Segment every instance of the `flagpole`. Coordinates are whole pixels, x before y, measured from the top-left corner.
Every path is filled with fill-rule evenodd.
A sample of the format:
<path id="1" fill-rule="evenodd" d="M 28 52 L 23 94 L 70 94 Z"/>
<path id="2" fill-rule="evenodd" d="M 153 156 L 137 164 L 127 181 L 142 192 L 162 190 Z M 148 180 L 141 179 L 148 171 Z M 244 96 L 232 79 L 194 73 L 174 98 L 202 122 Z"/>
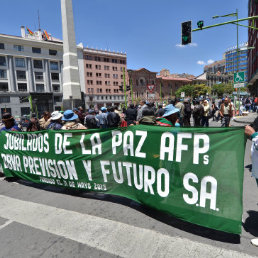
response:
<path id="1" fill-rule="evenodd" d="M 160 100 L 162 104 L 162 83 L 160 81 Z"/>
<path id="2" fill-rule="evenodd" d="M 130 87 L 131 93 L 131 97 L 132 105 L 134 103 L 133 92 L 132 78 L 131 80 L 130 78 Z"/>
<path id="3" fill-rule="evenodd" d="M 123 85 L 124 83 L 123 87 L 124 85 L 124 91 L 125 103 L 125 107 L 127 110 L 127 103 L 126 88 L 126 84 L 125 73 L 125 69 L 123 66 Z"/>

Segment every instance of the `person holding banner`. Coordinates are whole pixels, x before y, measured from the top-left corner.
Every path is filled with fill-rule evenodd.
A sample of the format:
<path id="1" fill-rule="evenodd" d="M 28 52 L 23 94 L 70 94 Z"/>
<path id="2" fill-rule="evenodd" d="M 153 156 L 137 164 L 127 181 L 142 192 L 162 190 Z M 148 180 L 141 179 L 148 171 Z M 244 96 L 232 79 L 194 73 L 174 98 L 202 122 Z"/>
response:
<path id="1" fill-rule="evenodd" d="M 251 137 L 252 141 L 251 151 L 252 165 L 252 176 L 255 177 L 258 186 L 258 132 L 255 132 L 254 128 L 250 126 L 246 126 L 245 129 L 245 134 L 250 137 Z M 252 239 L 251 242 L 253 245 L 258 247 L 258 238 L 254 238 L 256 239 Z"/>

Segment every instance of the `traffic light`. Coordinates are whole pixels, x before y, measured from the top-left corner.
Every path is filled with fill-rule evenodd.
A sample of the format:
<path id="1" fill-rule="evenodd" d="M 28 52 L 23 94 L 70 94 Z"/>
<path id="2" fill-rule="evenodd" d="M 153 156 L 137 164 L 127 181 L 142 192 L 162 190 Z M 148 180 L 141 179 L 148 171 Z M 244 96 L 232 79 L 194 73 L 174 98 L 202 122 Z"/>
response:
<path id="1" fill-rule="evenodd" d="M 192 22 L 190 21 L 186 21 L 188 22 L 184 22 L 181 24 L 182 30 L 182 45 L 186 45 L 190 43 L 191 43 L 191 38 L 192 26 Z"/>
<path id="2" fill-rule="evenodd" d="M 130 86 L 126 86 L 126 91 L 130 91 Z"/>
<path id="3" fill-rule="evenodd" d="M 120 85 L 119 87 L 119 91 L 122 91 L 123 93 L 123 85 Z"/>
<path id="4" fill-rule="evenodd" d="M 198 21 L 197 24 L 198 28 L 202 29 L 202 28 L 204 25 L 204 21 L 202 20 Z"/>

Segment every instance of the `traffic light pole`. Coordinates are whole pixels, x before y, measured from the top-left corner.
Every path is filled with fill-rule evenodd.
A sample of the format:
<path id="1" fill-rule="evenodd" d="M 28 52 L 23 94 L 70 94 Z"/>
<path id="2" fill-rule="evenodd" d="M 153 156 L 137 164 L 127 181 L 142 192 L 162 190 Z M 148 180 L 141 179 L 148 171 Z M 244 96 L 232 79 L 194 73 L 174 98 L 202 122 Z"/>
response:
<path id="1" fill-rule="evenodd" d="M 239 70 L 239 37 L 238 28 L 239 28 L 238 24 L 236 24 L 237 26 L 237 73 Z M 238 88 L 237 91 L 238 107 L 238 115 L 240 115 L 240 88 Z M 236 9 L 236 15 L 238 21 L 238 9 Z"/>
<path id="2" fill-rule="evenodd" d="M 207 26 L 200 28 L 192 30 L 192 32 L 198 31 L 211 28 L 224 25 L 229 24 L 233 24 L 243 21 L 249 20 L 253 20 L 258 19 L 258 16 L 253 16 L 251 17 L 250 17 L 234 20 L 226 22 L 213 25 Z M 247 26 L 253 29 L 258 30 L 258 28 L 251 26 Z"/>
<path id="3" fill-rule="evenodd" d="M 215 27 L 229 24 L 233 24 L 237 25 L 237 48 L 236 52 L 237 62 L 237 67 L 236 71 L 239 72 L 239 39 L 238 26 L 241 26 L 249 28 L 256 30 L 258 30 L 258 28 L 254 27 L 254 22 L 255 19 L 258 19 L 258 16 L 253 16 L 241 19 L 238 19 L 238 9 L 236 9 L 236 13 L 233 15 L 236 15 L 236 20 L 234 20 L 226 22 L 213 25 L 207 26 L 192 30 L 192 32 L 198 31 Z M 246 26 L 238 23 L 247 20 L 251 20 L 253 21 L 252 24 L 253 26 Z M 237 89 L 238 107 L 238 112 L 240 115 L 240 88 Z M 217 16 L 213 18 L 217 18 L 221 16 Z M 229 15 L 224 16 L 225 17 Z M 223 17 L 222 15 L 221 17 Z"/>

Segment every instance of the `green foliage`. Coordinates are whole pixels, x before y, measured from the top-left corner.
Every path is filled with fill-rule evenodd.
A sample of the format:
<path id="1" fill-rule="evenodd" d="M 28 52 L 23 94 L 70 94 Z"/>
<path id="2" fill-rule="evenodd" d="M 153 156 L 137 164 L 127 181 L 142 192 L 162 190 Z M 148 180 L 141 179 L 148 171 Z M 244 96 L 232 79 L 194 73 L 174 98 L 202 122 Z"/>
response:
<path id="1" fill-rule="evenodd" d="M 209 87 L 204 84 L 198 84 L 196 85 L 185 85 L 179 88 L 176 92 L 176 96 L 179 97 L 181 96 L 181 92 L 185 92 L 185 96 L 196 97 L 202 96 L 200 95 L 206 96 L 207 92 L 209 95 L 211 91 L 210 87 Z"/>
<path id="2" fill-rule="evenodd" d="M 224 94 L 232 94 L 234 90 L 233 85 L 231 84 L 226 84 L 222 83 L 220 84 L 216 84 L 212 86 L 212 92 L 213 94 L 218 96 L 219 97 L 223 97 Z"/>

